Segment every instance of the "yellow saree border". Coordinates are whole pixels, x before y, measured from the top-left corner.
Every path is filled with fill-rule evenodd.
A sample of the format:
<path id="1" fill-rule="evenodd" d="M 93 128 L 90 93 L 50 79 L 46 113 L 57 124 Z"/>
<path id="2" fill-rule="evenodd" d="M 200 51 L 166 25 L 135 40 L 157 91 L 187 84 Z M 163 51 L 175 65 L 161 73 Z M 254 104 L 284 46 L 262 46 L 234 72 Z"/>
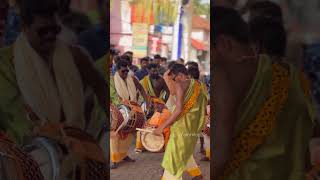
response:
<path id="1" fill-rule="evenodd" d="M 240 167 L 241 163 L 249 159 L 252 154 L 265 140 L 273 131 L 277 123 L 276 118 L 279 113 L 282 109 L 288 97 L 289 81 L 289 71 L 284 67 L 276 63 L 272 63 L 272 80 L 271 95 L 263 105 L 261 109 L 257 114 L 255 119 L 245 129 L 240 132 L 239 136 L 234 139 L 234 143 L 232 149 L 232 158 L 228 163 L 224 172 L 223 176 L 218 179 L 223 179 Z"/>
<path id="2" fill-rule="evenodd" d="M 144 82 L 142 83 L 144 88 L 149 94 L 151 96 L 156 96 L 154 91 L 152 87 L 152 84 L 151 84 L 149 76 L 145 76 L 142 81 Z"/>
<path id="3" fill-rule="evenodd" d="M 300 78 L 299 76 L 301 84 L 301 85 L 304 92 L 305 96 L 307 96 L 308 99 L 311 95 L 311 84 L 309 79 L 307 78 L 305 73 L 301 72 L 300 73 Z"/>
<path id="4" fill-rule="evenodd" d="M 200 94 L 201 86 L 199 82 L 195 81 L 194 82 L 194 92 L 184 105 L 182 113 L 181 112 L 177 119 L 179 119 L 183 116 L 189 112 L 196 102 Z"/>
<path id="5" fill-rule="evenodd" d="M 149 96 L 154 97 L 156 97 L 160 99 L 164 99 L 165 97 L 165 91 L 161 91 L 159 97 L 157 97 L 152 85 L 151 81 L 149 76 L 146 76 L 140 81 L 145 90 L 149 95 Z"/>
<path id="6" fill-rule="evenodd" d="M 193 168 L 187 169 L 188 174 L 193 177 L 200 176 L 201 175 L 201 171 L 199 167 L 195 167 Z"/>

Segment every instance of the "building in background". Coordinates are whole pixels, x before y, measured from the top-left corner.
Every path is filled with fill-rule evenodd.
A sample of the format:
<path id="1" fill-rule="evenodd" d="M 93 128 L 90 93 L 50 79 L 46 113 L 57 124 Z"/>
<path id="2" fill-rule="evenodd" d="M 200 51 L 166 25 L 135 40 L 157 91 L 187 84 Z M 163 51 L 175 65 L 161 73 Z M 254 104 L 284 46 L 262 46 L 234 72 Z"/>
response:
<path id="1" fill-rule="evenodd" d="M 202 65 L 202 67 L 207 67 L 204 69 L 202 69 L 202 73 L 203 72 L 209 73 L 210 69 L 210 21 L 203 16 L 198 16 L 194 15 L 192 19 L 192 23 L 191 44 L 191 51 L 190 60 L 196 61 Z"/>
<path id="2" fill-rule="evenodd" d="M 130 5 L 128 0 L 120 0 L 116 1 L 113 1 L 112 10 L 111 8 L 110 15 L 110 44 L 114 44 L 115 48 L 119 49 L 122 53 L 129 50 L 131 51 L 132 42 L 132 38 L 131 17 L 131 12 Z"/>
<path id="3" fill-rule="evenodd" d="M 122 53 L 126 51 L 133 51 L 133 30 L 132 26 L 135 22 L 134 18 L 136 9 L 133 8 L 129 0 L 121 0 L 117 1 L 113 1 L 112 8 L 110 12 L 110 44 L 114 44 L 116 48 L 120 50 Z M 192 18 L 191 35 L 191 44 L 189 60 L 199 62 L 202 73 L 209 74 L 210 70 L 210 22 L 205 16 L 201 17 L 195 14 Z M 155 22 L 152 18 L 149 25 L 147 43 L 147 55 L 152 57 L 153 55 L 158 54 L 171 60 L 171 56 L 173 47 L 172 43 L 173 41 L 174 30 L 172 25 L 156 24 L 155 26 Z M 134 63 L 137 64 L 138 60 L 134 58 Z"/>

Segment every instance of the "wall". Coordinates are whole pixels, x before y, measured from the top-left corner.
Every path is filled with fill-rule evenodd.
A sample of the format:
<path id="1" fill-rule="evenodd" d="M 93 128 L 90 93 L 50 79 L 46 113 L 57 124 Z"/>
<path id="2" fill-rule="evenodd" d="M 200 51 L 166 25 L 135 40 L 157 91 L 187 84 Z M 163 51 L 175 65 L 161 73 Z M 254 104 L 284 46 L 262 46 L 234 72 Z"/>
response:
<path id="1" fill-rule="evenodd" d="M 205 37 L 204 30 L 200 29 L 192 29 L 191 37 L 196 40 L 203 41 L 204 41 Z"/>
<path id="2" fill-rule="evenodd" d="M 125 52 L 126 51 L 131 50 L 132 42 L 131 18 L 131 15 L 129 3 L 127 0 L 114 0 L 113 3 L 114 3 L 110 13 L 110 44 L 118 45 L 117 46 L 117 47 L 121 52 Z"/>

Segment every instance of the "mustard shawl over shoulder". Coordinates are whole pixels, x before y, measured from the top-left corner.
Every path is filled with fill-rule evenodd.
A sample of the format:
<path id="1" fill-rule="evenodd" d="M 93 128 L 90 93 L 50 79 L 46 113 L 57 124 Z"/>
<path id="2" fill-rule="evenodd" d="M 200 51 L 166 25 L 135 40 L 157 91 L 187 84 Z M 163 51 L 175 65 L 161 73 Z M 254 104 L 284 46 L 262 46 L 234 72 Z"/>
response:
<path id="1" fill-rule="evenodd" d="M 263 143 L 256 148 L 252 153 L 249 159 L 242 162 L 239 168 L 230 173 L 225 179 L 230 180 L 280 180 L 299 180 L 305 179 L 305 163 L 309 140 L 311 136 L 313 124 L 313 111 L 305 96 L 300 79 L 300 72 L 291 65 L 288 66 L 289 74 L 289 80 L 288 97 L 281 110 L 276 116 L 276 123 L 271 134 L 267 136 Z M 272 84 L 272 60 L 267 56 L 264 55 L 260 57 L 256 77 L 252 86 L 247 96 L 241 105 L 238 112 L 238 121 L 235 127 L 235 136 L 237 136 L 250 125 L 260 111 L 266 100 L 270 97 Z"/>

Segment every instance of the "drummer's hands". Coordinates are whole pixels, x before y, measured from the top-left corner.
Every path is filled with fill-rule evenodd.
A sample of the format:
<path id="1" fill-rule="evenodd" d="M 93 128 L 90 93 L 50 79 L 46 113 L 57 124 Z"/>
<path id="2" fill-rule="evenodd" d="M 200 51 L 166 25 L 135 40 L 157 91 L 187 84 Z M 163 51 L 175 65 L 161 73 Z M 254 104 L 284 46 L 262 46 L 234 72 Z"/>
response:
<path id="1" fill-rule="evenodd" d="M 153 132 L 153 134 L 158 135 L 162 135 L 164 130 L 162 127 L 160 127 L 156 128 Z"/>

